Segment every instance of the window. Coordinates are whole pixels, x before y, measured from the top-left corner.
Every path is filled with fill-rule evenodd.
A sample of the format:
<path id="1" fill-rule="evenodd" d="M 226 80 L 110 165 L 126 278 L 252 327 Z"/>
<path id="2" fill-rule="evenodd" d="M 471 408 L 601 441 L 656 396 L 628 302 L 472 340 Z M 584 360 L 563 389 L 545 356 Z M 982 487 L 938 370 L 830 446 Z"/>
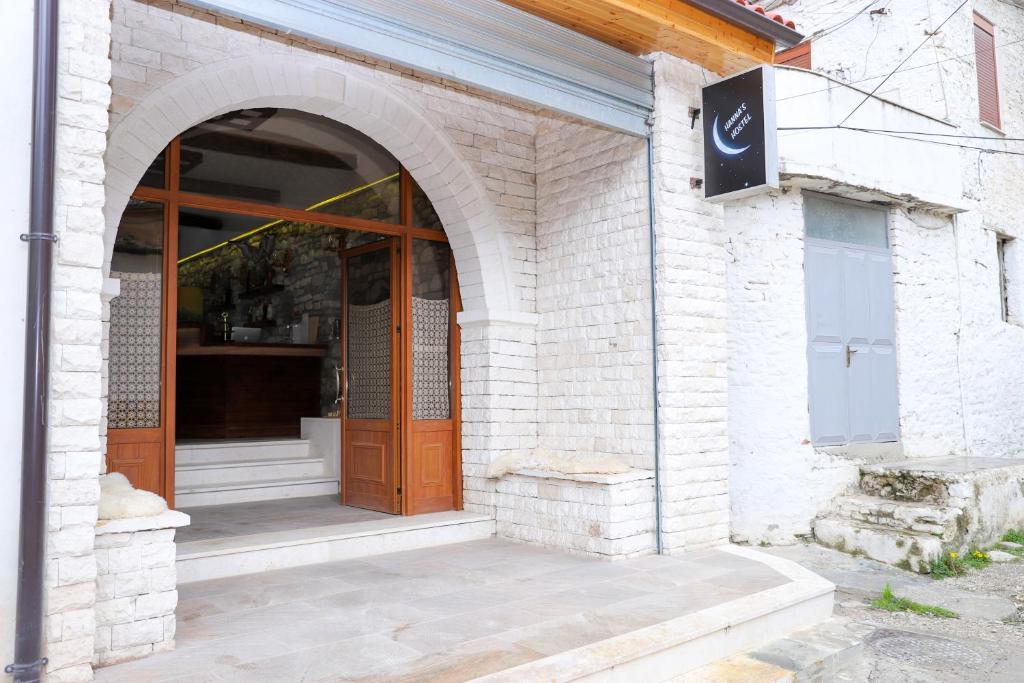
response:
<path id="1" fill-rule="evenodd" d="M 812 68 L 811 57 L 811 42 L 808 41 L 779 52 L 775 56 L 775 64 L 802 68 L 810 70 Z"/>
<path id="2" fill-rule="evenodd" d="M 886 209 L 877 206 L 806 192 L 804 196 L 804 209 L 806 237 L 884 249 L 888 248 L 888 215 Z"/>
<path id="3" fill-rule="evenodd" d="M 974 28 L 979 104 L 979 115 L 982 122 L 997 128 L 1001 128 L 998 82 L 995 48 L 994 28 L 993 24 L 979 14 L 974 13 Z"/>
<path id="4" fill-rule="evenodd" d="M 1012 316 L 1010 292 L 1012 281 L 1011 273 L 1014 253 L 1014 240 L 1008 236 L 997 234 L 996 241 L 1001 319 L 1006 322 L 1011 322 Z"/>

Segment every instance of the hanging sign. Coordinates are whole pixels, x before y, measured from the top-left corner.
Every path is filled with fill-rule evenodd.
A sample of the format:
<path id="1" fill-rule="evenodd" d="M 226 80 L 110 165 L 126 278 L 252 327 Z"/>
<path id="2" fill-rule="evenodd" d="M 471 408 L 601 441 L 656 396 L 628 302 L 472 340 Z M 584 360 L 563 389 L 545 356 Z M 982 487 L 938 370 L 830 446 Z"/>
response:
<path id="1" fill-rule="evenodd" d="M 762 66 L 725 79 L 703 88 L 702 116 L 704 136 L 704 186 L 706 199 L 717 201 L 750 195 L 778 186 L 778 164 L 775 113 L 774 72 L 770 66 Z"/>

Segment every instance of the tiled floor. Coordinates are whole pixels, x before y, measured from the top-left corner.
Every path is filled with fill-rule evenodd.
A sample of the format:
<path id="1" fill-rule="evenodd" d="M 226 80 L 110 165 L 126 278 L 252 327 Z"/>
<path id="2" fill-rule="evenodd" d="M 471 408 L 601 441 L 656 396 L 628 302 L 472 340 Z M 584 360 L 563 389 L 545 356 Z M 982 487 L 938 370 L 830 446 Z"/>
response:
<path id="1" fill-rule="evenodd" d="M 179 543 L 316 527 L 391 518 L 393 515 L 340 505 L 336 495 L 274 500 L 188 508 L 180 510 L 192 516 L 190 525 L 178 531 L 176 539 Z"/>
<path id="2" fill-rule="evenodd" d="M 761 563 L 733 554 L 709 549 L 679 558 L 652 556 L 612 563 L 573 556 L 556 551 L 491 539 L 185 585 L 180 588 L 176 651 L 98 670 L 97 680 L 106 683 L 153 681 L 448 681 L 463 681 L 737 599 L 787 583 L 788 579 Z"/>

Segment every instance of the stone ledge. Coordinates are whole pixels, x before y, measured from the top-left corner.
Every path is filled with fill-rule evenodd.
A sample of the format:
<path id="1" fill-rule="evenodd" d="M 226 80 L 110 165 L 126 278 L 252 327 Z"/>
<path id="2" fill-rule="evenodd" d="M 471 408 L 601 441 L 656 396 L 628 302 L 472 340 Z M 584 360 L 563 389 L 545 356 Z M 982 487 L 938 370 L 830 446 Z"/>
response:
<path id="1" fill-rule="evenodd" d="M 168 510 L 158 515 L 108 520 L 98 520 L 95 531 L 96 535 L 110 534 L 183 527 L 190 524 L 190 516 L 184 513 L 174 510 Z"/>
<path id="2" fill-rule="evenodd" d="M 654 470 L 634 469 L 629 472 L 612 474 L 588 473 L 568 473 L 544 470 L 524 470 L 510 472 L 503 477 L 519 476 L 543 479 L 555 479 L 586 483 L 611 485 L 635 482 L 654 478 Z"/>

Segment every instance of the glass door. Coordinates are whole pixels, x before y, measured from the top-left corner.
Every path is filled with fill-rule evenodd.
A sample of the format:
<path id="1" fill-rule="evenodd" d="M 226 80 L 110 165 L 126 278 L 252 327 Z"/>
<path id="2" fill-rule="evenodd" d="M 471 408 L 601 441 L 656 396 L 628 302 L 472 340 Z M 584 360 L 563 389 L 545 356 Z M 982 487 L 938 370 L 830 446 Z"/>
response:
<path id="1" fill-rule="evenodd" d="M 110 310 L 107 459 L 108 471 L 122 473 L 137 488 L 154 492 L 171 500 L 172 490 L 165 469 L 165 446 L 166 406 L 164 400 L 166 305 L 165 268 L 166 206 L 161 203 L 132 199 L 126 209 L 119 226 L 112 257 L 111 278 L 120 281 L 120 293 L 111 301 Z"/>
<path id="2" fill-rule="evenodd" d="M 453 358 L 458 358 L 455 316 L 457 305 L 452 292 L 457 291 L 450 246 L 445 242 L 414 238 L 410 240 L 411 295 L 409 317 L 411 332 L 407 353 L 411 366 L 406 411 L 411 416 L 407 465 L 405 469 L 406 493 L 406 513 L 411 514 L 458 509 L 456 482 L 462 483 L 456 468 L 457 439 L 454 392 L 457 388 Z"/>
<path id="3" fill-rule="evenodd" d="M 342 366 L 338 375 L 341 381 L 342 451 L 342 504 L 396 514 L 401 512 L 399 448 L 399 430 L 401 409 L 399 371 L 400 348 L 399 343 L 400 296 L 398 239 L 386 239 L 344 251 L 342 294 L 344 327 L 343 331 Z"/>

